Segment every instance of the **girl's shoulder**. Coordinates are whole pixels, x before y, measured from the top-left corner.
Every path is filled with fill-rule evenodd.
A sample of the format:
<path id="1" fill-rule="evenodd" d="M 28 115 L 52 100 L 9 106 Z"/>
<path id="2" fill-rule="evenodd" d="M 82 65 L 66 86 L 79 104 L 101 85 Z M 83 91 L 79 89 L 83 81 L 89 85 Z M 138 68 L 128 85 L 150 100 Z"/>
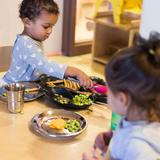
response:
<path id="1" fill-rule="evenodd" d="M 130 159 L 134 159 L 133 157 L 139 154 L 140 152 L 140 157 L 142 156 L 143 158 L 138 158 L 140 159 L 144 159 L 144 156 L 147 160 L 148 160 L 145 156 L 148 154 L 149 155 L 154 156 L 160 156 L 160 123 L 156 122 L 152 122 L 150 123 L 145 121 L 141 121 L 133 122 L 124 121 L 117 129 L 112 139 L 110 146 L 111 151 L 111 155 L 117 157 L 122 157 L 127 156 L 129 160 Z M 147 152 L 149 153 L 146 154 L 146 151 Z"/>
<path id="2" fill-rule="evenodd" d="M 156 122 L 151 122 L 153 123 L 145 123 L 147 124 L 142 126 L 137 130 L 130 134 L 130 138 L 128 140 L 128 155 L 130 155 L 132 154 L 134 158 L 134 156 L 139 154 L 139 159 L 145 159 L 147 160 L 152 158 L 155 159 L 159 157 L 160 157 L 160 123 Z"/>
<path id="3" fill-rule="evenodd" d="M 159 135 L 159 139 L 160 137 L 160 124 L 159 122 L 155 122 L 141 121 L 137 121 L 133 122 L 127 121 L 123 119 L 120 124 L 119 129 L 118 133 L 119 132 L 125 132 L 131 137 L 138 136 L 136 137 L 143 136 L 143 137 L 146 136 L 151 135 L 156 134 L 154 135 Z"/>
<path id="4" fill-rule="evenodd" d="M 150 145 L 151 150 L 155 150 L 156 153 L 157 149 L 160 154 L 160 124 L 159 122 L 152 122 L 142 121 L 138 121 L 132 124 L 131 122 L 131 129 L 128 129 L 128 138 L 126 137 L 128 140 L 126 141 L 131 144 L 132 148 L 134 143 L 136 145 L 134 146 L 139 146 L 140 143 L 142 146 L 146 146 L 149 147 Z"/>

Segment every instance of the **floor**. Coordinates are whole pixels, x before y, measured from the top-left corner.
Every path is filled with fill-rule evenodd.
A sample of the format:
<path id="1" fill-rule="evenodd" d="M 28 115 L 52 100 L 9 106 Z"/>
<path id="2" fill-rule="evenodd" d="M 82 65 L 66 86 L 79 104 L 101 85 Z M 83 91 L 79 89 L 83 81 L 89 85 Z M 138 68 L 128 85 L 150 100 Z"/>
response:
<path id="1" fill-rule="evenodd" d="M 90 76 L 97 76 L 104 79 L 104 65 L 102 64 L 96 63 L 98 62 L 93 62 L 92 58 L 92 54 L 87 54 L 83 55 L 71 57 L 68 57 L 60 55 L 61 56 L 55 56 L 51 57 L 51 59 L 61 63 L 64 63 L 69 65 L 74 66 L 82 70 Z"/>

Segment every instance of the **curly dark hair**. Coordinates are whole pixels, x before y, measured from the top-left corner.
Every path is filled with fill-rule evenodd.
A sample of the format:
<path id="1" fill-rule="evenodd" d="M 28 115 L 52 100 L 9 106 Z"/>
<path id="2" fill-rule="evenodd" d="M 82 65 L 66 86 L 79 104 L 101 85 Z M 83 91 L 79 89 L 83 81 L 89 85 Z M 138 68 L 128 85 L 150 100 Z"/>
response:
<path id="1" fill-rule="evenodd" d="M 24 18 L 26 17 L 30 19 L 31 20 L 33 20 L 41 14 L 41 12 L 45 10 L 46 11 L 49 13 L 57 15 L 59 14 L 59 10 L 58 5 L 53 1 L 55 0 L 23 0 L 19 7 L 19 16 L 20 18 Z"/>
<path id="2" fill-rule="evenodd" d="M 105 71 L 106 79 L 109 87 L 114 94 L 121 91 L 128 94 L 131 99 L 131 103 L 141 107 L 142 110 L 146 110 L 148 114 L 149 121 L 160 121 L 160 34 L 154 31 L 150 36 L 149 40 L 146 40 L 139 36 L 136 42 L 132 47 L 124 49 L 116 53 L 109 62 L 106 66 Z"/>

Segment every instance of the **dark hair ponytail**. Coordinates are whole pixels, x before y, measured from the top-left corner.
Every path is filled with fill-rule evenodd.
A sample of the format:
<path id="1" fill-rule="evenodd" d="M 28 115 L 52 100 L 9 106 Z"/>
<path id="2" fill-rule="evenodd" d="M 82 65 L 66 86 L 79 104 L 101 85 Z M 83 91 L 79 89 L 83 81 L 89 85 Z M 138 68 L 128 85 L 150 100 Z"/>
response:
<path id="1" fill-rule="evenodd" d="M 160 121 L 160 34 L 156 32 L 152 32 L 148 40 L 146 40 L 139 36 L 136 39 L 135 43 L 132 47 L 123 49 L 116 53 L 114 55 L 106 66 L 105 71 L 106 79 L 109 87 L 113 93 L 119 92 L 121 91 L 126 93 L 130 96 L 131 100 L 131 104 L 135 104 L 135 105 L 140 107 L 142 110 L 146 110 L 148 114 L 148 119 L 151 121 Z"/>
<path id="2" fill-rule="evenodd" d="M 147 40 L 143 38 L 139 35 L 136 36 L 135 41 L 135 45 L 139 47 L 143 50 L 144 50 L 144 53 L 146 53 L 148 57 L 148 59 L 151 63 L 157 67 L 160 67 L 160 34 L 158 32 L 152 31 L 150 34 L 149 39 Z"/>

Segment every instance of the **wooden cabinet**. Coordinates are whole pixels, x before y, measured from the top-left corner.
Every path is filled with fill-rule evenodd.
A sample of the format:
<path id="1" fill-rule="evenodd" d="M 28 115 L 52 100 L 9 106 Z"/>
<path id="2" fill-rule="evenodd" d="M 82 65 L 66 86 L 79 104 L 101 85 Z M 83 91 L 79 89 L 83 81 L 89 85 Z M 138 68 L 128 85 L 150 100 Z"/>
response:
<path id="1" fill-rule="evenodd" d="M 134 35 L 137 31 L 138 33 L 139 25 L 139 20 L 132 20 L 134 21 L 128 20 L 126 19 L 122 20 L 122 24 L 114 24 L 113 22 L 113 18 L 112 13 L 108 13 L 107 15 L 95 19 L 95 24 L 94 39 L 92 47 L 93 59 L 95 61 L 105 64 L 111 58 L 114 53 L 120 49 L 131 45 L 133 40 Z"/>

